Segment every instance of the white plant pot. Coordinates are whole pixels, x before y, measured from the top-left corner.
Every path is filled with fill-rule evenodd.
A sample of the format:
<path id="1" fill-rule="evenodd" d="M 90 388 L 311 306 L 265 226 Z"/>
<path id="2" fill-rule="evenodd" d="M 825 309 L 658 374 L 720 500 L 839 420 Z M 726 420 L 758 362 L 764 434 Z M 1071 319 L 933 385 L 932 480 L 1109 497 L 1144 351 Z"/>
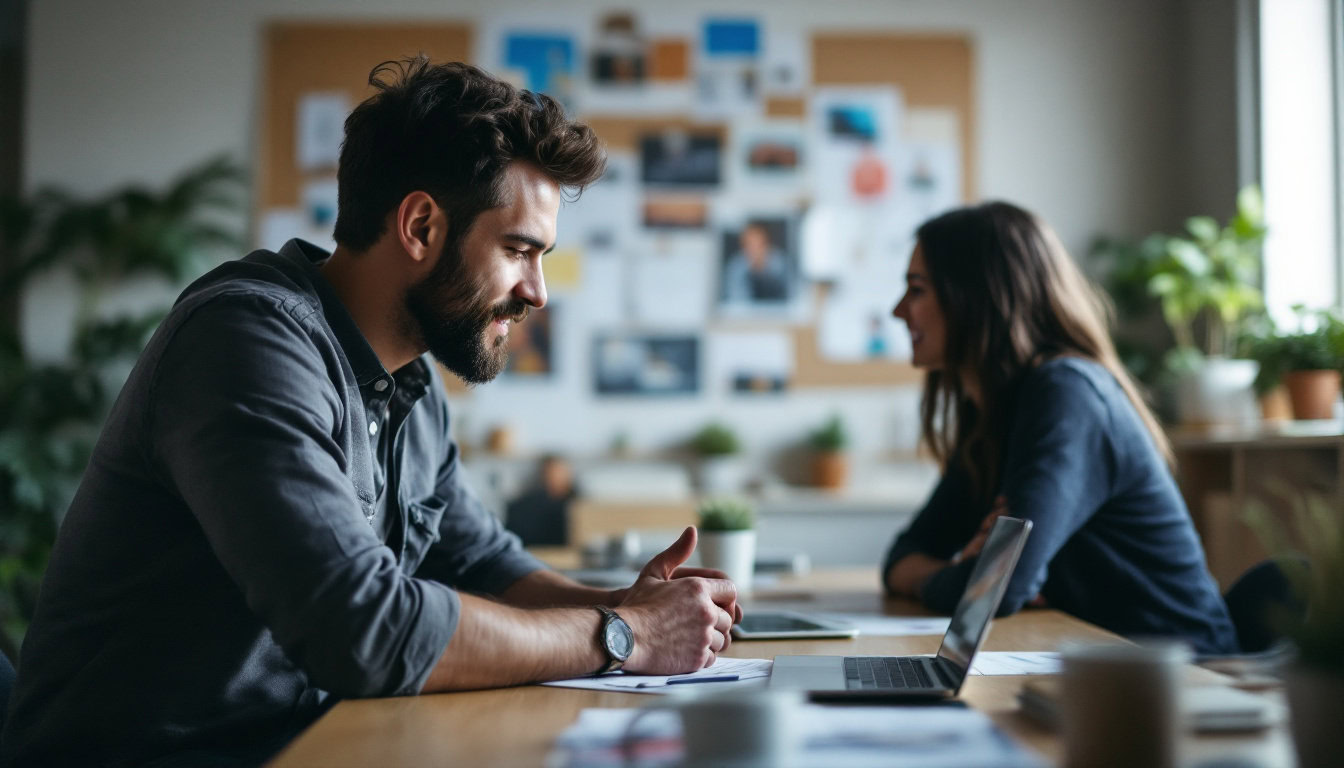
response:
<path id="1" fill-rule="evenodd" d="M 1177 414 L 1181 423 L 1189 425 L 1239 424 L 1254 422 L 1259 418 L 1259 409 L 1252 387 L 1259 370 L 1258 361 L 1212 357 L 1205 360 L 1199 369 L 1182 375 L 1176 382 Z"/>
<path id="2" fill-rule="evenodd" d="M 742 457 L 729 455 L 704 458 L 700 466 L 700 484 L 703 492 L 712 495 L 733 494 L 741 491 L 747 478 L 747 465 Z"/>
<path id="3" fill-rule="evenodd" d="M 1339 706 L 1344 700 L 1344 674 L 1297 665 L 1287 669 L 1284 674 L 1285 686 L 1291 717 L 1291 730 L 1300 768 L 1337 768 L 1340 764 L 1340 734 L 1344 732 L 1344 710 Z"/>
<path id="4" fill-rule="evenodd" d="M 756 530 L 741 530 L 739 531 L 719 531 L 701 532 L 698 546 L 701 562 L 704 567 L 721 570 L 736 584 L 739 594 L 750 594 L 754 568 L 756 545 Z"/>

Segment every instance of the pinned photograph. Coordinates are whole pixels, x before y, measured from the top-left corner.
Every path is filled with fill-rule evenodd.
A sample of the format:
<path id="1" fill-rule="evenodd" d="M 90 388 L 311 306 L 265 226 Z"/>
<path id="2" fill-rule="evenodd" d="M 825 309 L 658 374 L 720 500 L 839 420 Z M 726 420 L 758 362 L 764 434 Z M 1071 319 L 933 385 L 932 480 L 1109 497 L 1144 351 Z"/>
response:
<path id="1" fill-rule="evenodd" d="M 820 88 L 809 101 L 812 129 L 808 162 L 816 188 L 816 201 L 828 204 L 858 203 L 870 207 L 897 202 L 899 197 L 898 166 L 902 104 L 899 91 L 892 87 Z"/>
<path id="2" fill-rule="evenodd" d="M 722 142 L 719 136 L 711 134 L 693 134 L 682 131 L 669 131 L 642 137 L 640 141 L 641 159 L 641 179 L 645 184 L 676 186 L 719 186 L 721 177 Z"/>
<path id="3" fill-rule="evenodd" d="M 303 171 L 317 171 L 337 168 L 341 145 L 344 135 L 344 121 L 351 108 L 348 95 L 344 92 L 312 92 L 301 95 L 298 102 L 296 126 L 296 165 Z"/>
<path id="4" fill-rule="evenodd" d="M 804 170 L 806 166 L 805 133 L 802 121 L 779 118 L 741 121 L 733 129 L 729 183 L 747 195 L 782 191 L 792 193 L 796 199 L 806 195 Z"/>
<path id="5" fill-rule="evenodd" d="M 507 336 L 508 358 L 503 374 L 505 378 L 530 379 L 550 376 L 553 371 L 552 342 L 552 322 L 555 302 L 549 302 L 545 308 L 531 310 L 526 319 L 512 328 Z"/>
<path id="6" fill-rule="evenodd" d="M 506 33 L 504 40 L 503 65 L 518 78 L 520 86 L 536 92 L 544 92 L 559 102 L 572 111 L 575 86 L 575 44 L 572 37 L 558 33 L 516 33 Z"/>
<path id="7" fill-rule="evenodd" d="M 795 368 L 793 338 L 788 332 L 769 332 L 717 333 L 707 339 L 709 364 L 708 369 L 715 378 L 721 380 L 731 392 L 739 394 L 763 394 L 780 393 L 787 390 Z"/>
<path id="8" fill-rule="evenodd" d="M 689 77 L 690 44 L 684 39 L 666 38 L 653 40 L 649 47 L 650 71 L 649 75 L 651 80 L 659 82 L 685 82 Z"/>
<path id="9" fill-rule="evenodd" d="M 702 46 L 696 75 L 697 111 L 704 116 L 729 116 L 759 112 L 761 97 L 760 67 L 761 39 L 759 22 L 749 19 L 709 19 L 704 22 L 702 29 Z"/>
<path id="10" fill-rule="evenodd" d="M 785 308 L 799 292 L 797 254 L 793 223 L 787 218 L 760 218 L 750 220 L 739 230 L 725 232 L 723 236 L 720 301 L 725 309 Z"/>
<path id="11" fill-rule="evenodd" d="M 595 392 L 605 395 L 670 395 L 693 394 L 699 391 L 699 338 L 693 335 L 598 334 L 594 337 L 593 358 L 593 372 Z"/>
<path id="12" fill-rule="evenodd" d="M 745 164 L 747 168 L 757 173 L 776 174 L 780 172 L 795 172 L 799 166 L 801 154 L 801 142 L 773 137 L 760 137 L 753 140 L 746 148 Z"/>
<path id="13" fill-rule="evenodd" d="M 693 197 L 651 197 L 643 203 L 643 224 L 646 228 L 676 230 L 702 230 L 707 226 L 708 216 L 708 204 L 703 198 Z"/>
<path id="14" fill-rule="evenodd" d="M 647 46 L 638 31 L 635 16 L 629 12 L 612 12 L 602 17 L 599 23 L 599 31 L 592 45 L 590 57 L 592 79 L 598 86 L 628 86 L 641 84 L 647 78 Z"/>

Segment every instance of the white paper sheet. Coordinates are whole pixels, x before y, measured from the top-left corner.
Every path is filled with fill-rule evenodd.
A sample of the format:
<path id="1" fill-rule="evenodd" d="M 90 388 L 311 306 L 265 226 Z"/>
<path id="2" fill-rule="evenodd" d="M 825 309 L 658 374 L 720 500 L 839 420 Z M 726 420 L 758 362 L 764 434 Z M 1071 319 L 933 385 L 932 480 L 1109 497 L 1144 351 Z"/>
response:
<path id="1" fill-rule="evenodd" d="M 743 391 L 734 386 L 737 380 L 744 377 L 753 381 L 768 382 L 781 381 L 786 385 L 792 378 L 795 365 L 792 338 L 783 332 L 743 332 L 739 333 L 718 333 L 708 336 L 708 375 L 712 386 L 720 386 L 729 391 Z"/>
<path id="2" fill-rule="evenodd" d="M 700 689 L 737 685 L 744 681 L 763 681 L 769 676 L 773 661 L 768 659 L 749 659 L 720 657 L 709 667 L 690 674 L 666 676 L 619 673 L 595 677 L 587 677 L 547 682 L 545 686 L 641 693 L 663 694 L 674 693 L 688 685 Z M 738 681 L 712 682 L 668 685 L 668 680 L 672 678 L 683 679 L 708 678 L 726 675 L 737 675 Z"/>
<path id="3" fill-rule="evenodd" d="M 856 613 L 810 612 L 820 618 L 847 624 L 858 628 L 861 635 L 876 636 L 939 636 L 946 633 L 950 620 L 946 617 L 895 617 Z"/>
<path id="4" fill-rule="evenodd" d="M 922 108 L 907 110 L 899 150 L 898 181 L 902 218 L 910 222 L 912 228 L 929 218 L 963 204 L 959 121 L 954 111 L 945 109 Z"/>
<path id="5" fill-rule="evenodd" d="M 765 44 L 761 69 L 762 90 L 768 95 L 785 96 L 802 96 L 804 91 L 811 83 L 811 63 L 810 36 L 803 28 L 782 26 L 771 20 L 765 31 Z"/>
<path id="6" fill-rule="evenodd" d="M 345 92 L 310 92 L 300 96 L 297 107 L 298 114 L 296 124 L 296 160 L 301 171 L 333 169 L 338 165 L 341 144 L 344 134 L 344 121 L 350 109 L 349 99 Z"/>
<path id="7" fill-rule="evenodd" d="M 970 671 L 970 675 L 1044 675 L 1059 674 L 1061 668 L 1058 652 L 986 652 L 982 651 L 975 656 Z"/>
<path id="8" fill-rule="evenodd" d="M 818 326 L 818 343 L 821 353 L 829 360 L 848 361 L 881 359 L 902 360 L 910 357 L 909 336 L 904 324 L 891 317 L 892 310 L 905 291 L 905 275 L 910 249 L 901 241 L 892 221 L 860 217 L 868 222 L 857 231 L 869 233 L 869 241 L 856 248 L 856 254 L 840 271 L 821 310 Z"/>
<path id="9" fill-rule="evenodd" d="M 900 90 L 890 87 L 817 88 L 809 102 L 810 111 L 809 164 L 817 201 L 828 203 L 880 208 L 897 201 L 898 188 L 894 178 L 898 167 L 903 102 Z"/>
<path id="10" fill-rule="evenodd" d="M 761 103 L 761 86 L 759 68 L 761 50 L 760 25 L 757 21 L 745 18 L 705 19 L 702 28 L 702 39 L 695 62 L 696 96 L 695 108 L 697 116 L 703 118 L 723 118 L 759 114 Z M 732 41 L 715 34 L 714 30 L 725 26 L 755 29 L 744 35 L 732 35 Z"/>
<path id="11" fill-rule="evenodd" d="M 648 325 L 699 327 L 704 324 L 711 306 L 710 290 L 714 283 L 711 263 L 703 248 L 681 247 L 680 240 L 688 239 L 693 243 L 703 242 L 705 237 L 692 235 L 687 239 L 673 233 L 652 238 L 652 246 L 627 255 L 633 267 L 633 301 L 637 319 Z"/>

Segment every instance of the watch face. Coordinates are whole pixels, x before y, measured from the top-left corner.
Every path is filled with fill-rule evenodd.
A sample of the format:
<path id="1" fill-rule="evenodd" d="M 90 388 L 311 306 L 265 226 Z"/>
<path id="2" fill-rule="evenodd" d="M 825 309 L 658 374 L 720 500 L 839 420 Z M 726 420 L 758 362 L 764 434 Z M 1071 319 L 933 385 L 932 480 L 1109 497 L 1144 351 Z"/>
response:
<path id="1" fill-rule="evenodd" d="M 633 633 L 629 626 L 618 617 L 614 617 L 605 626 L 605 645 L 611 655 L 623 661 L 628 658 L 633 648 Z"/>

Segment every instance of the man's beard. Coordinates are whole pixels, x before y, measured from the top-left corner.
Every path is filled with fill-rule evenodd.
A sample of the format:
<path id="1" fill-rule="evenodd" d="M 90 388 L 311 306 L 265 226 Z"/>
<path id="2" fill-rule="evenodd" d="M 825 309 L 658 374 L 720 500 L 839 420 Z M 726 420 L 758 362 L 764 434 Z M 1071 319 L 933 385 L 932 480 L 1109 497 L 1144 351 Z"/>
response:
<path id="1" fill-rule="evenodd" d="M 407 330 L 419 338 L 420 346 L 427 348 L 440 363 L 470 384 L 480 384 L 492 381 L 504 368 L 508 358 L 507 335 L 500 335 L 488 346 L 485 340 L 488 327 L 498 319 L 508 319 L 515 323 L 523 321 L 530 307 L 517 296 L 492 304 L 487 297 L 487 281 L 479 276 L 468 276 L 462 265 L 461 255 L 446 248 L 430 274 L 407 290 L 404 302 L 407 317 L 411 326 Z"/>

